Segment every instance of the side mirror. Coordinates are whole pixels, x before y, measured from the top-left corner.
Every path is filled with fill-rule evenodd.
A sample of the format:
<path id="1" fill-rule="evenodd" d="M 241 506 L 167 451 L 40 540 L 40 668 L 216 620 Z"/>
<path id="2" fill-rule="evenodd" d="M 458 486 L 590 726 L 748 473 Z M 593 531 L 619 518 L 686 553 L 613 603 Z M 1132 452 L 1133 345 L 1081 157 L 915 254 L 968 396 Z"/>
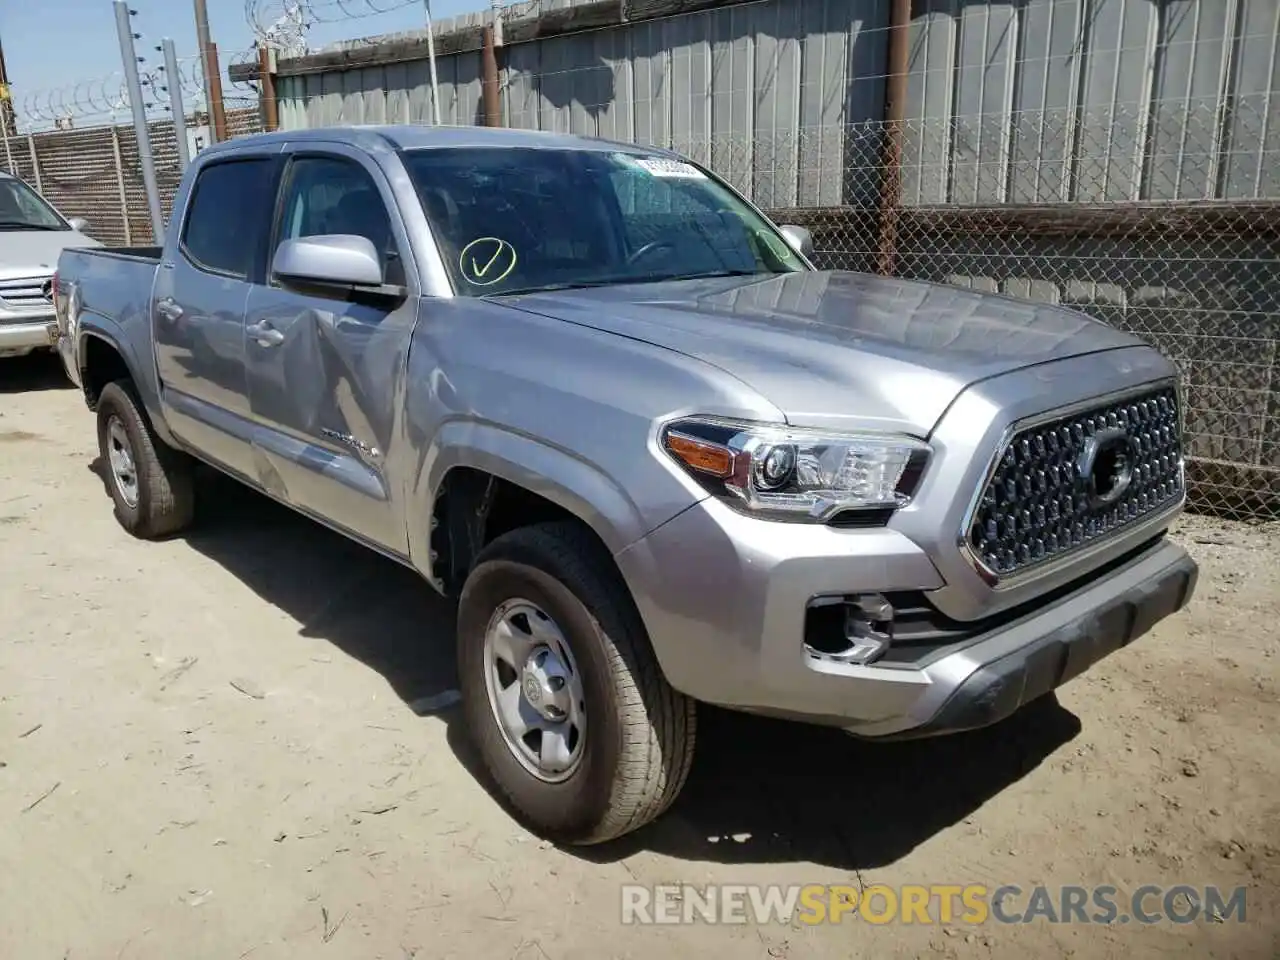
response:
<path id="1" fill-rule="evenodd" d="M 779 228 L 781 233 L 794 250 L 809 259 L 814 253 L 814 246 L 812 236 L 809 230 L 803 227 L 792 225 L 784 225 Z"/>
<path id="2" fill-rule="evenodd" d="M 376 249 L 371 241 L 362 236 L 334 234 L 286 240 L 280 244 L 273 258 L 272 274 L 283 281 L 299 285 L 347 289 L 355 287 L 383 287 L 383 271 Z"/>
<path id="3" fill-rule="evenodd" d="M 69 226 L 75 231 L 81 233 L 87 233 L 90 227 L 90 223 L 86 219 L 79 217 L 73 217 L 68 220 Z"/>

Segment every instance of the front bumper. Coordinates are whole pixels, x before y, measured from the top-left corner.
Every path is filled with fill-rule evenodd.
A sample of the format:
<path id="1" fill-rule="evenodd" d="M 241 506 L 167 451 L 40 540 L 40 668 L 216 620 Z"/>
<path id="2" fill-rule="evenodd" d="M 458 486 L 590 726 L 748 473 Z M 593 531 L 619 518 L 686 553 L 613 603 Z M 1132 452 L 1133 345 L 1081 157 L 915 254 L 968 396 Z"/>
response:
<path id="1" fill-rule="evenodd" d="M 56 321 L 52 318 L 9 323 L 0 323 L 0 355 L 21 355 L 38 348 L 52 348 L 56 344 L 58 333 Z"/>
<path id="2" fill-rule="evenodd" d="M 1198 576 L 1197 564 L 1178 545 L 1162 540 L 1101 584 L 1085 586 L 1061 603 L 990 634 L 970 647 L 944 654 L 922 670 L 934 682 L 909 719 L 924 721 L 910 726 L 887 725 L 863 731 L 868 735 L 903 738 L 963 731 L 988 726 L 1013 714 L 1022 706 L 1063 685 L 1111 653 L 1148 632 L 1157 622 L 1185 607 L 1193 594 Z"/>
<path id="3" fill-rule="evenodd" d="M 805 608 L 813 596 L 837 593 L 937 590 L 945 584 L 926 554 L 899 532 L 889 529 L 838 529 L 816 525 L 769 522 L 743 516 L 715 500 L 705 500 L 620 553 L 617 559 L 636 601 L 665 674 L 675 688 L 699 700 L 737 709 L 838 726 L 866 737 L 904 737 L 945 733 L 989 725 L 1070 679 L 1185 605 L 1193 593 L 1198 568 L 1183 549 L 1161 538 L 1093 578 L 965 640 L 914 660 L 858 666 L 813 658 L 804 649 Z"/>

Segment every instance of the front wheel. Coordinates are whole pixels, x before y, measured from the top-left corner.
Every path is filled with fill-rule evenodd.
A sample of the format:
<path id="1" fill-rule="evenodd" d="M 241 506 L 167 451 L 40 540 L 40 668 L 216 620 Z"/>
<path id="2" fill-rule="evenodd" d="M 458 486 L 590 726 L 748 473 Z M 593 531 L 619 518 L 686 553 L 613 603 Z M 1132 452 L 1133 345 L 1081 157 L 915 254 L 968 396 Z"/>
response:
<path id="1" fill-rule="evenodd" d="M 519 816 L 541 835 L 572 844 L 599 843 L 634 830 L 665 812 L 684 784 L 692 758 L 695 733 L 694 702 L 672 689 L 662 675 L 638 615 L 606 551 L 587 530 L 569 521 L 520 528 L 495 539 L 480 555 L 461 592 L 458 615 L 458 657 L 465 718 L 489 774 Z"/>

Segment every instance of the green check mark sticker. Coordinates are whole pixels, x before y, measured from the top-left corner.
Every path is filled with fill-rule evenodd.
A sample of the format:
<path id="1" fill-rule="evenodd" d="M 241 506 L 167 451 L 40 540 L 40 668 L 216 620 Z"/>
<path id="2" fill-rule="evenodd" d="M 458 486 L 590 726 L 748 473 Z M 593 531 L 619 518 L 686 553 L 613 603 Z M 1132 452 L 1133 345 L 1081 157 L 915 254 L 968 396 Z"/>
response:
<path id="1" fill-rule="evenodd" d="M 459 270 L 468 283 L 474 286 L 487 286 L 496 284 L 507 277 L 514 269 L 518 259 L 514 247 L 508 242 L 500 238 L 492 237 L 481 237 L 470 242 L 462 250 L 459 257 Z"/>

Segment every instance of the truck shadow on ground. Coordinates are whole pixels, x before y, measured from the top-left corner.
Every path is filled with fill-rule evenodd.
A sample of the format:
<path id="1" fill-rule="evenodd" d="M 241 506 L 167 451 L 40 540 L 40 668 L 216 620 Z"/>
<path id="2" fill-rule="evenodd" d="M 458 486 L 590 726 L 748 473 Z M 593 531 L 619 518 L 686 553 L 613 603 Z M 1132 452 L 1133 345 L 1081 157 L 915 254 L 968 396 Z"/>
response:
<path id="1" fill-rule="evenodd" d="M 0 395 L 52 390 L 72 389 L 73 385 L 64 372 L 60 358 L 51 351 L 37 351 L 22 357 L 0 357 Z"/>
<path id="2" fill-rule="evenodd" d="M 859 742 L 837 731 L 708 709 L 702 709 L 696 757 L 687 786 L 670 813 L 651 826 L 611 844 L 568 851 L 590 862 L 611 862 L 645 849 L 686 860 L 743 863 L 808 861 L 850 870 L 891 864 L 940 831 L 963 820 L 1000 791 L 1021 778 L 1080 731 L 1079 720 L 1050 697 L 996 727 L 940 739 L 887 744 Z M 215 476 L 201 482 L 200 520 L 184 538 L 193 548 L 221 565 L 264 599 L 301 622 L 301 634 L 332 645 L 382 674 L 408 708 L 421 715 L 436 709 L 422 706 L 456 687 L 453 610 L 413 573 L 226 479 Z M 448 725 L 447 739 L 461 763 L 483 783 L 487 782 L 456 707 L 437 712 Z"/>

